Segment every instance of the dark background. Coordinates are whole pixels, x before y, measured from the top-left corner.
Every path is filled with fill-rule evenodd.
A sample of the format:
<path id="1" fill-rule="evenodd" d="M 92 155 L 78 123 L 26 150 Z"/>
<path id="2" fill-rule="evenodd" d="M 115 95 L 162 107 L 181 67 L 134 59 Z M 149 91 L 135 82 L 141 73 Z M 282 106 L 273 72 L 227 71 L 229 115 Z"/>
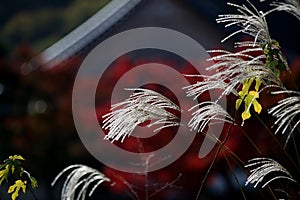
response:
<path id="1" fill-rule="evenodd" d="M 46 70 L 42 67 L 31 73 L 26 75 L 22 71 L 22 65 L 26 62 L 69 32 L 102 7 L 108 0 L 90 0 L 86 1 L 56 0 L 14 0 L 0 2 L 0 132 L 0 160 L 5 160 L 9 155 L 20 154 L 25 157 L 24 167 L 39 181 L 39 188 L 36 192 L 39 199 L 48 200 L 58 199 L 61 186 L 61 182 L 54 187 L 50 187 L 50 183 L 59 172 L 68 165 L 79 163 L 93 167 L 112 175 L 119 174 L 140 187 L 144 184 L 135 175 L 117 172 L 104 166 L 95 159 L 86 151 L 77 135 L 72 118 L 71 101 L 72 87 L 77 70 L 85 56 L 91 49 L 106 38 L 118 32 L 132 28 L 146 26 L 154 26 L 165 27 L 180 31 L 192 37 L 207 49 L 221 48 L 232 49 L 233 39 L 221 45 L 219 41 L 234 29 L 224 29 L 223 24 L 216 24 L 215 19 L 218 14 L 231 12 L 231 8 L 227 6 L 225 1 L 219 0 L 206 0 L 202 1 L 194 0 L 181 1 L 177 0 L 145 0 L 139 5 L 127 16 L 104 34 L 100 36 L 83 50 L 65 62 Z M 200 143 L 195 142 L 191 148 L 191 152 L 187 152 L 182 158 L 168 168 L 151 174 L 153 183 L 174 180 L 179 173 L 183 172 L 183 176 L 178 183 L 181 189 L 168 189 L 153 199 L 195 199 L 201 181 L 214 153 L 201 161 L 196 157 Z M 222 156 L 218 161 L 208 180 L 201 199 L 242 199 L 241 193 L 234 180 L 233 170 L 242 183 L 245 179 L 246 171 L 234 163 L 230 166 Z M 293 16 L 283 13 L 274 13 L 268 17 L 271 35 L 275 39 L 279 41 L 296 76 L 296 83 L 299 83 L 299 69 L 300 65 L 298 39 L 300 34 L 299 23 Z M 275 149 L 276 142 L 272 140 L 263 126 L 253 119 L 244 128 L 249 131 L 249 135 L 266 155 L 276 155 L 285 162 L 285 158 Z M 234 137 L 227 143 L 244 161 L 257 155 L 253 147 L 242 135 L 239 130 L 233 130 Z M 103 197 L 107 199 L 130 199 L 127 188 L 119 181 L 116 187 L 106 186 L 99 189 L 92 199 Z M 247 197 L 252 200 L 257 193 L 261 199 L 270 199 L 269 195 L 265 190 L 256 192 L 247 187 L 243 188 Z M 134 64 L 133 56 L 116 63 L 120 73 L 125 73 L 128 67 Z M 0 185 L 0 196 L 1 200 L 9 199 L 6 193 L 7 185 Z M 257 6 L 264 10 L 267 9 L 267 4 L 254 1 Z M 269 106 L 274 102 L 269 98 L 265 98 L 264 107 Z M 271 124 L 265 112 L 261 116 L 267 125 Z M 31 199 L 30 192 L 26 195 L 21 195 L 19 199 Z M 143 189 L 140 193 L 143 200 Z M 252 132 L 254 126 L 257 131 Z M 240 35 L 239 39 L 245 38 Z M 186 66 L 179 64 L 182 68 Z"/>

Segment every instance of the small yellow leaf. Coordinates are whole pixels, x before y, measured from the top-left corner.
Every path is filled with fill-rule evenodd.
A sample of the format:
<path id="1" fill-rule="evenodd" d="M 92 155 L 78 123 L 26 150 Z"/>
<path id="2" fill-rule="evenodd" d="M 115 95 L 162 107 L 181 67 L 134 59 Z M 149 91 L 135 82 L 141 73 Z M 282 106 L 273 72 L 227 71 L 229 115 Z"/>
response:
<path id="1" fill-rule="evenodd" d="M 14 160 L 26 160 L 20 155 L 16 155 L 12 156 L 9 156 L 9 159 Z"/>
<path id="2" fill-rule="evenodd" d="M 6 165 L 4 170 L 1 170 L 0 173 L 0 186 L 4 180 L 7 179 L 7 174 L 9 171 L 9 167 L 10 166 Z"/>
<path id="3" fill-rule="evenodd" d="M 255 90 L 258 91 L 260 86 L 262 82 L 259 78 L 255 78 L 256 83 L 255 86 Z"/>
<path id="4" fill-rule="evenodd" d="M 4 169 L 5 170 L 1 170 L 0 173 L 0 178 L 4 176 L 6 170 Z"/>
<path id="5" fill-rule="evenodd" d="M 262 106 L 259 104 L 257 100 L 256 99 L 253 103 L 254 107 L 254 109 L 259 115 L 262 109 Z"/>
<path id="6" fill-rule="evenodd" d="M 15 187 L 17 186 L 13 185 L 9 187 L 8 192 L 8 193 L 12 193 L 15 189 Z"/>
<path id="7" fill-rule="evenodd" d="M 244 95 L 245 96 L 246 93 L 242 90 L 243 91 L 239 91 L 238 94 L 242 99 Z"/>
<path id="8" fill-rule="evenodd" d="M 269 52 L 268 48 L 267 50 L 266 48 L 264 51 L 264 55 L 265 53 L 267 55 Z"/>
<path id="9" fill-rule="evenodd" d="M 11 200 L 15 200 L 19 195 L 19 194 L 15 192 L 16 193 L 13 193 L 11 197 L 13 199 Z"/>
<path id="10" fill-rule="evenodd" d="M 12 174 L 13 174 L 15 170 L 15 166 L 13 165 L 11 168 Z"/>
<path id="11" fill-rule="evenodd" d="M 251 116 L 250 111 L 245 110 L 242 114 L 242 118 L 244 122 L 245 120 L 250 118 Z"/>
<path id="12" fill-rule="evenodd" d="M 31 183 L 32 188 L 37 188 L 38 186 L 37 180 L 33 177 L 30 177 Z"/>
<path id="13" fill-rule="evenodd" d="M 8 190 L 9 195 L 11 193 L 12 193 L 12 197 L 11 195 L 12 200 L 17 200 L 15 199 L 19 196 L 19 192 L 21 188 L 24 194 L 25 192 L 26 194 L 26 183 L 28 182 L 24 181 L 24 182 L 21 180 L 17 180 L 14 185 L 10 186 Z"/>
<path id="14" fill-rule="evenodd" d="M 242 102 L 242 99 L 237 99 L 236 102 L 236 107 L 235 105 L 236 109 L 237 110 L 238 110 Z"/>
<path id="15" fill-rule="evenodd" d="M 251 98 L 256 98 L 254 99 L 259 98 L 259 93 L 255 91 L 251 91 L 250 90 L 249 95 L 251 95 Z"/>
<path id="16" fill-rule="evenodd" d="M 236 101 L 236 110 L 238 110 L 238 109 L 243 102 L 244 102 L 245 107 L 245 111 L 242 114 L 242 116 L 243 122 L 251 117 L 250 109 L 252 105 L 254 106 L 254 110 L 259 114 L 261 112 L 262 108 L 262 107 L 256 99 L 260 98 L 259 97 L 259 89 L 262 82 L 259 78 L 255 77 L 253 77 L 249 79 L 245 79 L 242 84 L 243 84 L 242 90 L 238 92 L 239 97 L 241 97 L 237 100 Z M 249 91 L 249 90 L 252 86 L 252 84 L 255 79 L 255 90 L 253 90 Z"/>

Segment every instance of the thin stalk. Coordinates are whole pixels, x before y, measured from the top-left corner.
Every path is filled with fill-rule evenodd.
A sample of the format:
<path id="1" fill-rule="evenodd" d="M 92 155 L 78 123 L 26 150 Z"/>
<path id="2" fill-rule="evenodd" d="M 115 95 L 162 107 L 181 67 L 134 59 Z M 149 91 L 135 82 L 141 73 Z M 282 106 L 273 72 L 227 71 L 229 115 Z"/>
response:
<path id="1" fill-rule="evenodd" d="M 294 134 L 290 133 L 292 134 L 292 139 L 294 148 L 296 153 L 298 164 L 300 167 L 300 160 L 299 153 L 296 142 Z"/>
<path id="2" fill-rule="evenodd" d="M 209 174 L 212 169 L 212 168 L 214 165 L 224 145 L 227 141 L 229 137 L 231 130 L 234 124 L 234 120 L 230 125 L 230 127 L 229 127 L 224 139 L 220 146 L 219 146 L 215 155 L 212 162 L 211 163 L 202 181 L 196 197 L 196 200 L 198 200 L 201 192 L 203 188 L 205 181 L 206 181 Z"/>
<path id="3" fill-rule="evenodd" d="M 175 180 L 171 181 L 172 182 L 167 182 L 164 186 L 160 188 L 148 196 L 150 197 L 150 198 L 154 196 L 163 190 L 169 187 L 175 188 L 175 185 L 174 184 L 181 178 L 182 174 L 180 173 Z"/>
<path id="4" fill-rule="evenodd" d="M 39 200 L 38 199 L 31 187 L 28 187 L 29 190 L 33 196 L 35 200 Z"/>
<path id="5" fill-rule="evenodd" d="M 239 181 L 234 172 L 232 166 L 229 161 L 226 154 L 223 152 L 222 153 L 227 163 L 227 165 L 228 165 L 230 169 L 233 173 L 234 178 L 239 187 L 240 192 L 241 192 L 244 199 L 247 200 L 246 196 Z"/>
<path id="6" fill-rule="evenodd" d="M 254 142 L 248 135 L 245 131 L 244 129 L 243 129 L 239 126 L 240 129 L 243 134 L 247 139 L 253 146 L 255 149 L 260 155 L 260 156 L 264 156 L 263 155 L 262 153 L 256 144 Z"/>
<path id="7" fill-rule="evenodd" d="M 260 118 L 261 117 L 258 117 L 256 113 L 254 113 L 256 117 L 264 127 L 267 131 L 272 137 L 274 140 L 279 146 L 283 152 L 287 157 L 293 165 L 300 175 L 300 170 L 296 163 L 294 161 L 291 157 L 286 151 L 283 147 L 282 145 L 275 136 L 272 132 Z"/>
<path id="8" fill-rule="evenodd" d="M 149 189 L 148 176 L 149 162 L 152 156 L 151 155 L 146 159 L 145 164 L 145 200 L 148 200 L 149 198 Z"/>
<path id="9" fill-rule="evenodd" d="M 275 195 L 273 191 L 269 185 L 267 186 L 266 186 L 274 199 L 275 200 L 279 199 L 275 196 Z"/>
<path id="10" fill-rule="evenodd" d="M 128 187 L 129 191 L 125 190 L 124 188 L 123 190 L 124 192 L 133 199 L 136 200 L 140 200 L 140 198 L 139 198 L 137 193 L 136 192 L 133 187 L 134 187 L 134 186 L 127 182 L 123 177 L 114 175 L 114 177 L 122 181 L 122 183 L 126 185 Z M 113 187 L 113 184 L 112 185 Z"/>
<path id="11" fill-rule="evenodd" d="M 236 164 L 241 165 L 239 164 L 244 165 L 245 165 L 243 161 L 231 150 L 224 144 L 222 146 L 222 141 L 221 141 L 213 135 L 203 133 L 204 136 L 208 136 L 208 138 L 209 138 L 219 146 L 223 148 L 223 150 L 224 150 L 229 153 L 233 160 L 235 160 Z"/>

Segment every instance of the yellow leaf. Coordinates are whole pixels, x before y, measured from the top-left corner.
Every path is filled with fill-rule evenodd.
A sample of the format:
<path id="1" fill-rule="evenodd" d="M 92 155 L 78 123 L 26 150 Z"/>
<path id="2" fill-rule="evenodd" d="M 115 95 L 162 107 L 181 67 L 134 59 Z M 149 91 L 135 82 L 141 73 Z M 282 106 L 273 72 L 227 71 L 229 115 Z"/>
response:
<path id="1" fill-rule="evenodd" d="M 262 82 L 259 78 L 255 78 L 256 83 L 255 86 L 255 90 L 258 91 L 260 86 Z"/>
<path id="2" fill-rule="evenodd" d="M 242 114 L 242 116 L 243 122 L 251 117 L 250 109 L 253 104 L 254 108 L 254 109 L 259 115 L 260 111 L 261 113 L 262 107 L 256 99 L 260 98 L 259 97 L 259 89 L 262 82 L 259 78 L 255 77 L 253 77 L 249 79 L 245 79 L 242 84 L 243 84 L 242 90 L 238 92 L 238 94 L 240 98 L 237 100 L 236 101 L 236 109 L 237 111 L 241 104 L 242 103 L 244 102 L 245 107 L 245 111 Z M 255 80 L 255 90 L 253 90 L 249 91 L 250 88 L 254 80 Z"/>
<path id="3" fill-rule="evenodd" d="M 9 156 L 9 159 L 14 160 L 26 160 L 20 155 L 16 155 L 12 156 Z"/>
<path id="4" fill-rule="evenodd" d="M 4 169 L 5 170 L 1 170 L 0 173 L 0 178 L 4 176 L 6 170 Z"/>
<path id="5" fill-rule="evenodd" d="M 37 180 L 33 177 L 30 177 L 31 183 L 32 188 L 37 188 L 38 186 Z"/>
<path id="6" fill-rule="evenodd" d="M 15 187 L 17 186 L 13 185 L 9 187 L 8 192 L 8 193 L 12 193 L 15 189 Z"/>
<path id="7" fill-rule="evenodd" d="M 258 103 L 259 102 L 255 100 L 253 103 L 254 107 L 254 109 L 259 115 L 262 109 L 262 106 Z"/>
<path id="8" fill-rule="evenodd" d="M 242 99 L 237 99 L 236 102 L 236 110 L 238 110 L 242 102 Z"/>
<path id="9" fill-rule="evenodd" d="M 13 200 L 14 200 L 20 195 L 17 193 L 13 193 L 11 197 L 12 199 Z"/>
<path id="10" fill-rule="evenodd" d="M 245 95 L 245 92 L 242 90 L 243 91 L 239 91 L 238 94 L 241 98 L 242 97 Z"/>
<path id="11" fill-rule="evenodd" d="M 249 109 L 248 112 L 246 109 L 242 114 L 242 118 L 244 122 L 245 120 L 250 118 L 251 116 Z"/>
<path id="12" fill-rule="evenodd" d="M 11 168 L 12 174 L 13 174 L 15 170 L 15 166 L 13 165 Z"/>
<path id="13" fill-rule="evenodd" d="M 12 193 L 12 197 L 11 195 L 12 200 L 17 200 L 15 199 L 19 196 L 19 192 L 21 188 L 24 194 L 26 191 L 26 183 L 28 182 L 24 181 L 24 182 L 21 180 L 17 180 L 14 185 L 13 185 L 9 187 L 8 192 L 9 194 Z"/>
<path id="14" fill-rule="evenodd" d="M 0 173 L 0 186 L 4 180 L 8 178 L 7 177 L 6 175 L 9 171 L 9 167 L 10 166 L 6 165 L 4 170 L 1 170 Z"/>
<path id="15" fill-rule="evenodd" d="M 259 93 L 255 91 L 251 91 L 250 90 L 249 95 L 251 95 L 251 97 L 257 99 L 255 98 L 259 98 Z"/>

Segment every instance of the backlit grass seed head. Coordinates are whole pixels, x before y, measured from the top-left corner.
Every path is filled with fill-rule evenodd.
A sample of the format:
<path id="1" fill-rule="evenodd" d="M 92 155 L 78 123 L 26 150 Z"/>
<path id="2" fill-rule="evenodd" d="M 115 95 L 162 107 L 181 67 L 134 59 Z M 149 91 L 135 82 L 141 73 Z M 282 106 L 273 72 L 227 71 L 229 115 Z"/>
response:
<path id="1" fill-rule="evenodd" d="M 136 126 L 147 121 L 151 122 L 146 126 L 150 127 L 156 125 L 160 126 L 153 131 L 158 131 L 164 128 L 172 126 L 179 126 L 180 124 L 178 117 L 172 113 L 167 110 L 168 109 L 176 110 L 177 111 L 182 111 L 179 107 L 168 98 L 154 91 L 147 89 L 136 88 L 134 89 L 126 89 L 134 92 L 129 98 L 122 102 L 112 105 L 111 112 L 103 116 L 104 119 L 103 124 L 103 129 L 108 129 L 109 131 L 104 139 L 113 141 L 112 142 L 120 140 L 123 142 L 126 137 L 131 135 Z"/>
<path id="2" fill-rule="evenodd" d="M 86 194 L 90 188 L 90 190 L 87 196 L 92 196 L 93 193 L 98 186 L 105 181 L 110 182 L 110 179 L 100 172 L 99 171 L 84 165 L 71 165 L 58 174 L 52 183 L 52 186 L 56 183 L 59 178 L 65 173 L 70 170 L 72 170 L 67 177 L 63 185 L 61 193 L 61 200 L 85 200 L 86 198 Z"/>
<path id="3" fill-rule="evenodd" d="M 297 182 L 295 180 L 287 170 L 280 164 L 276 161 L 272 159 L 268 158 L 256 158 L 249 160 L 247 165 L 244 167 L 249 168 L 254 168 L 250 170 L 250 174 L 245 184 L 247 186 L 250 182 L 250 184 L 254 184 L 254 188 L 256 188 L 260 183 L 264 185 L 260 186 L 263 188 L 273 181 L 280 179 L 286 179 L 293 182 Z"/>
<path id="4" fill-rule="evenodd" d="M 228 51 L 220 50 L 213 50 L 208 52 L 213 53 L 218 53 L 219 55 L 211 57 L 209 60 L 216 63 L 205 69 L 212 72 L 214 74 L 209 76 L 205 75 L 197 75 L 204 80 L 196 83 L 186 87 L 187 91 L 187 96 L 194 96 L 195 99 L 205 92 L 216 89 L 221 89 L 223 91 L 219 98 L 225 95 L 234 94 L 238 97 L 238 90 L 242 83 L 246 80 L 254 77 L 260 79 L 264 85 L 270 83 L 277 85 L 282 85 L 280 80 L 272 71 L 272 70 L 266 67 L 264 62 L 265 56 L 263 53 L 261 48 L 251 48 L 234 53 Z M 254 52 L 260 52 L 260 55 L 256 56 L 250 54 Z"/>
<path id="5" fill-rule="evenodd" d="M 255 112 L 260 113 L 262 108 L 258 100 L 261 85 L 275 85 L 282 86 L 282 82 L 274 71 L 265 65 L 264 61 L 266 58 L 261 48 L 257 46 L 249 46 L 247 49 L 234 53 L 222 50 L 213 50 L 208 52 L 219 54 L 208 59 L 214 62 L 214 64 L 205 69 L 213 74 L 209 76 L 205 75 L 197 75 L 198 77 L 203 79 L 203 80 L 183 88 L 187 90 L 187 96 L 193 96 L 195 99 L 205 92 L 213 90 L 221 90 L 222 92 L 215 102 L 217 102 L 224 96 L 231 94 L 235 94 L 238 98 L 236 102 L 236 110 L 238 110 L 242 103 L 245 105 L 245 110 L 242 114 L 243 121 L 251 117 L 250 108 L 253 106 Z M 242 43 L 238 43 L 237 45 L 249 45 L 254 43 L 252 42 L 246 42 Z M 255 86 L 253 90 L 251 85 L 255 79 Z M 243 90 L 240 90 L 241 86 Z"/>
<path id="6" fill-rule="evenodd" d="M 234 32 L 222 40 L 222 42 L 239 33 L 245 33 L 255 38 L 254 40 L 255 44 L 257 41 L 258 43 L 270 41 L 271 39 L 269 32 L 267 23 L 265 18 L 265 14 L 261 11 L 259 11 L 248 1 L 247 1 L 250 6 L 248 7 L 243 4 L 244 5 L 239 5 L 231 3 L 227 4 L 236 8 L 238 12 L 238 14 L 223 14 L 218 16 L 220 17 L 216 19 L 217 23 L 226 23 L 225 27 L 236 26 L 240 27 L 240 29 Z"/>
<path id="7" fill-rule="evenodd" d="M 300 20 L 300 1 L 298 0 L 285 0 L 284 2 L 280 2 L 274 1 L 271 5 L 276 7 L 272 10 L 269 12 L 278 11 L 284 11 L 289 13 L 293 15 L 299 20 Z"/>
<path id="8" fill-rule="evenodd" d="M 189 121 L 188 126 L 189 126 L 191 130 L 196 130 L 199 132 L 203 132 L 205 128 L 206 128 L 208 124 L 211 125 L 217 123 L 229 122 L 233 122 L 234 120 L 225 109 L 223 109 L 221 105 L 217 104 L 216 102 L 206 101 L 207 102 L 202 102 L 196 105 L 189 110 L 197 110 L 192 113 L 193 116 L 191 120 Z"/>
<path id="9" fill-rule="evenodd" d="M 275 133 L 276 135 L 280 132 L 283 134 L 288 134 L 288 138 L 287 138 L 285 146 L 294 130 L 297 128 L 300 123 L 300 93 L 295 91 L 291 91 L 283 90 L 284 91 L 280 91 L 272 92 L 272 94 L 286 94 L 290 95 L 290 96 L 279 101 L 277 105 L 268 110 L 268 113 L 275 117 L 276 120 L 273 125 L 277 127 Z"/>

